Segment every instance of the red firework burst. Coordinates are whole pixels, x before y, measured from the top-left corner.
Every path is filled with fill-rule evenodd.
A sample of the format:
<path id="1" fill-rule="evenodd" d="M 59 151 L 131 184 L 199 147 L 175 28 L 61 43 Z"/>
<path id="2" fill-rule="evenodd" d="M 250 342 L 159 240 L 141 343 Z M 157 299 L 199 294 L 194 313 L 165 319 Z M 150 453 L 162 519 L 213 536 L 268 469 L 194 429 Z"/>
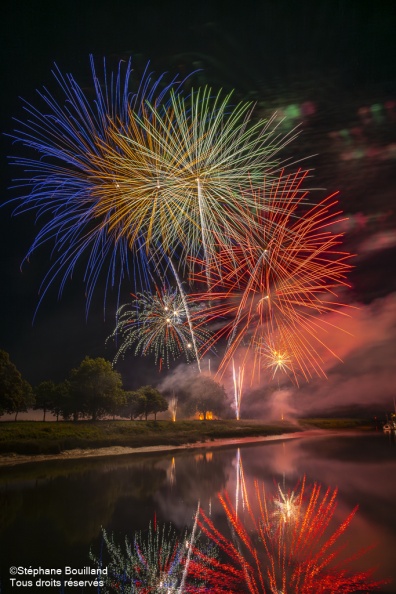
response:
<path id="1" fill-rule="evenodd" d="M 254 368 L 266 363 L 265 353 L 282 351 L 287 358 L 289 369 L 297 382 L 297 373 L 307 380 L 314 375 L 325 375 L 324 366 L 326 355 L 338 356 L 326 345 L 326 332 L 336 328 L 327 314 L 340 313 L 341 304 L 337 297 L 337 291 L 346 287 L 346 274 L 351 267 L 348 261 L 350 254 L 339 250 L 342 235 L 334 231 L 342 213 L 336 207 L 335 193 L 317 204 L 307 207 L 307 193 L 300 188 L 306 174 L 299 172 L 286 176 L 281 174 L 277 183 L 253 192 L 256 224 L 246 232 L 237 246 L 220 248 L 218 258 L 207 266 L 199 262 L 202 272 L 196 272 L 193 277 L 194 282 L 210 282 L 209 290 L 194 296 L 207 304 L 204 315 L 200 312 L 201 319 L 206 323 L 215 321 L 221 325 L 205 348 L 209 348 L 220 339 L 226 339 L 226 350 L 219 369 L 221 375 L 239 347 L 246 347 L 248 353 L 253 353 Z M 248 220 L 241 211 L 241 219 Z"/>

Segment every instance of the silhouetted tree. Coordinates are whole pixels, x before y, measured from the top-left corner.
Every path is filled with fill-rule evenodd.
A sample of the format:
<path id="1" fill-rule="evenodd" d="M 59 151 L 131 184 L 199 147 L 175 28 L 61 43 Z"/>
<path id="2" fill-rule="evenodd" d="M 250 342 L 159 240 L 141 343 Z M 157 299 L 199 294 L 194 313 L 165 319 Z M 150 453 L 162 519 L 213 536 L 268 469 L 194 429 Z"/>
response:
<path id="1" fill-rule="evenodd" d="M 66 380 L 58 385 L 57 397 L 53 412 L 58 418 L 60 414 L 64 420 L 68 421 L 70 420 L 77 421 L 82 413 L 82 401 L 81 394 L 75 389 L 70 380 Z"/>
<path id="2" fill-rule="evenodd" d="M 219 416 L 223 414 L 227 404 L 225 388 L 210 377 L 200 374 L 188 387 L 184 386 L 184 391 L 188 390 L 189 397 L 187 403 L 187 409 L 191 413 L 197 413 L 202 415 L 204 420 L 206 420 L 208 412 L 212 412 L 214 415 Z"/>
<path id="3" fill-rule="evenodd" d="M 125 391 L 125 403 L 121 409 L 120 416 L 127 418 L 131 420 L 141 417 L 145 414 L 146 401 L 146 397 L 142 394 L 137 391 Z"/>
<path id="4" fill-rule="evenodd" d="M 15 413 L 15 421 L 17 421 L 17 417 L 20 412 L 26 412 L 33 407 L 35 400 L 34 394 L 31 386 L 26 380 L 22 379 L 22 384 L 21 389 L 18 393 L 14 398 L 13 405 L 13 411 L 11 411 Z"/>
<path id="5" fill-rule="evenodd" d="M 102 417 L 107 414 L 112 414 L 114 405 L 114 401 L 118 398 L 119 392 L 122 388 L 122 382 L 120 374 L 113 370 L 111 363 L 102 358 L 93 359 L 87 356 L 81 363 L 78 368 L 72 370 L 70 376 L 69 384 L 70 388 L 69 391 L 70 405 L 73 410 L 73 417 L 75 421 L 80 414 L 85 417 L 89 416 L 94 421 Z"/>
<path id="6" fill-rule="evenodd" d="M 155 388 L 149 385 L 139 387 L 137 393 L 145 398 L 145 403 L 142 399 L 142 405 L 144 406 L 143 411 L 146 421 L 149 414 L 154 414 L 155 420 L 158 412 L 163 412 L 168 410 L 168 402 L 160 392 Z"/>
<path id="7" fill-rule="evenodd" d="M 120 387 L 115 390 L 112 396 L 108 411 L 111 415 L 114 421 L 116 415 L 122 416 L 122 411 L 127 401 L 126 396 L 127 392 Z"/>
<path id="8" fill-rule="evenodd" d="M 31 386 L 27 381 L 23 379 L 21 374 L 16 367 L 11 361 L 7 352 L 0 350 L 0 416 L 6 413 L 12 414 L 15 413 L 15 422 L 19 412 L 25 412 L 34 405 L 34 395 Z"/>
<path id="9" fill-rule="evenodd" d="M 47 380 L 40 383 L 34 389 L 35 399 L 34 410 L 43 410 L 43 421 L 45 421 L 47 411 L 51 411 L 57 395 L 57 387 L 55 383 L 51 380 Z"/>
<path id="10" fill-rule="evenodd" d="M 51 405 L 51 411 L 58 421 L 60 415 L 65 419 L 70 417 L 70 388 L 68 380 L 60 383 L 56 384 L 56 388 Z"/>

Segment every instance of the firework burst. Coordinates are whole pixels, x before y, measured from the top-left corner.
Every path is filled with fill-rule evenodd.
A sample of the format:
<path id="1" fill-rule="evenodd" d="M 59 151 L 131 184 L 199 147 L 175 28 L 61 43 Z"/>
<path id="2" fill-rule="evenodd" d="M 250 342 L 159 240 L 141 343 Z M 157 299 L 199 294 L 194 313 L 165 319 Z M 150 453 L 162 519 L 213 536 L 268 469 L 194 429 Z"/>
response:
<path id="1" fill-rule="evenodd" d="M 213 336 L 212 342 L 226 338 L 226 351 L 219 370 L 221 374 L 232 359 L 238 347 L 243 346 L 253 353 L 255 364 L 260 362 L 263 351 L 271 354 L 270 368 L 290 367 L 297 382 L 297 369 L 307 381 L 313 374 L 324 375 L 324 352 L 336 356 L 326 345 L 325 334 L 337 328 L 326 320 L 326 314 L 339 312 L 341 304 L 336 300 L 336 292 L 347 286 L 345 278 L 350 266 L 347 261 L 350 255 L 339 250 L 340 235 L 332 231 L 332 226 L 340 220 L 341 212 L 334 209 L 337 203 L 333 194 L 310 208 L 305 205 L 306 195 L 299 192 L 303 178 L 297 172 L 256 193 L 256 214 L 259 232 L 254 228 L 235 247 L 220 251 L 217 263 L 209 272 L 212 282 L 210 291 L 195 296 L 207 304 L 204 317 L 206 322 L 222 319 L 224 324 Z M 205 282 L 207 272 L 197 272 L 192 280 Z M 269 210 L 262 209 L 263 202 L 270 204 Z M 277 343 L 281 348 L 272 348 Z"/>
<path id="2" fill-rule="evenodd" d="M 134 298 L 131 304 L 121 306 L 117 313 L 117 323 L 115 329 L 110 337 L 121 343 L 114 360 L 115 363 L 119 357 L 124 357 L 127 351 L 132 349 L 135 354 L 148 355 L 154 355 L 156 363 L 169 365 L 171 360 L 174 360 L 183 353 L 188 361 L 196 360 L 196 351 L 194 345 L 202 344 L 208 340 L 210 335 L 204 328 L 191 329 L 188 319 L 188 312 L 185 306 L 185 301 L 178 291 L 173 289 L 157 289 L 155 293 L 138 293 Z M 200 309 L 199 305 L 190 302 L 188 308 L 192 311 Z"/>
<path id="3" fill-rule="evenodd" d="M 286 349 L 279 345 L 275 345 L 271 336 L 267 336 L 266 340 L 262 340 L 257 346 L 259 359 L 264 367 L 272 372 L 272 379 L 274 379 L 278 372 L 294 375 L 292 360 Z"/>
<path id="4" fill-rule="evenodd" d="M 197 360 L 219 340 L 224 338 L 227 346 L 218 372 L 222 375 L 241 345 L 253 353 L 254 367 L 289 372 L 297 383 L 299 376 L 325 375 L 325 358 L 331 351 L 326 345 L 326 331 L 333 330 L 325 315 L 341 310 L 336 295 L 350 267 L 347 254 L 339 251 L 340 235 L 331 231 L 331 225 L 339 220 L 333 195 L 308 208 L 303 184 L 308 172 L 300 170 L 286 176 L 280 152 L 294 137 L 293 132 L 283 137 L 273 120 L 253 120 L 253 105 L 245 101 L 232 106 L 231 95 L 215 94 L 208 88 L 195 90 L 186 98 L 180 92 L 182 84 L 173 80 L 168 84 L 145 73 L 139 87 L 131 92 L 131 64 L 120 65 L 115 74 L 104 74 L 102 85 L 91 60 L 94 98 L 91 102 L 71 75 L 64 76 L 56 69 L 55 77 L 65 99 L 62 105 L 46 89 L 39 95 L 45 106 L 44 113 L 26 103 L 28 118 L 12 136 L 34 153 L 30 158 L 14 157 L 11 163 L 25 169 L 25 177 L 16 184 L 26 192 L 15 212 L 33 211 L 42 225 L 28 253 L 27 260 L 42 244 L 51 244 L 54 261 L 42 283 L 40 300 L 55 280 L 60 282 L 60 292 L 80 261 L 85 258 L 87 310 L 97 281 L 103 271 L 107 277 L 105 300 L 109 286 L 120 288 L 132 261 L 134 290 L 147 289 L 157 278 L 164 282 L 173 275 L 179 295 L 137 293 L 131 310 L 126 305 L 119 310 L 116 332 L 123 338 L 116 358 L 132 347 L 140 354 L 152 353 L 162 365 L 184 352 L 188 360 Z M 205 284 L 205 293 L 197 296 L 204 308 L 198 308 L 184 293 L 183 280 L 188 268 L 191 281 Z M 180 316 L 164 317 L 166 299 L 182 301 L 175 306 Z M 209 337 L 204 324 L 215 320 L 222 328 Z M 235 393 L 238 416 L 243 385 Z"/>
<path id="5" fill-rule="evenodd" d="M 134 271 L 135 279 L 146 285 L 149 264 L 145 250 L 140 249 L 146 241 L 137 230 L 134 236 L 134 245 L 130 244 L 117 214 L 120 203 L 117 199 L 120 191 L 110 163 L 104 157 L 104 150 L 111 146 L 120 155 L 120 146 L 114 144 L 114 130 L 120 131 L 131 125 L 129 120 L 138 116 L 145 102 L 165 104 L 171 87 L 180 90 L 182 84 L 174 79 L 165 84 L 164 74 L 156 79 L 146 70 L 137 87 L 132 78 L 131 61 L 120 63 L 116 72 L 107 72 L 105 61 L 102 81 L 98 76 L 91 56 L 93 98 L 89 97 L 71 75 L 63 75 L 57 67 L 53 74 L 64 99 L 61 103 L 46 89 L 38 93 L 43 106 L 42 111 L 26 102 L 24 106 L 27 116 L 26 121 L 19 121 L 12 138 L 33 153 L 31 157 L 11 157 L 11 163 L 25 170 L 24 178 L 16 180 L 16 187 L 28 192 L 17 200 L 21 202 L 14 213 L 35 212 L 41 227 L 26 256 L 27 261 L 42 244 L 51 244 L 54 261 L 42 283 L 42 298 L 55 279 L 60 279 L 60 293 L 81 258 L 86 260 L 85 276 L 88 309 L 94 287 L 102 270 L 107 269 L 107 285 L 118 286 L 129 271 L 128 255 L 131 248 L 135 250 Z M 103 198 L 103 177 L 111 179 L 111 200 L 107 200 L 107 210 L 99 209 Z"/>
<path id="6" fill-rule="evenodd" d="M 114 126 L 111 134 L 112 142 L 102 142 L 101 154 L 94 157 L 96 170 L 101 170 L 100 185 L 95 186 L 99 193 L 95 213 L 100 220 L 111 211 L 110 229 L 120 230 L 132 246 L 139 234 L 143 234 L 147 251 L 158 255 L 158 250 L 172 257 L 176 249 L 183 257 L 202 255 L 206 263 L 214 262 L 218 244 L 227 247 L 240 237 L 241 230 L 254 224 L 253 202 L 248 193 L 241 192 L 241 188 L 261 185 L 265 178 L 274 178 L 279 168 L 278 152 L 293 138 L 280 136 L 272 120 L 252 123 L 252 103 L 231 104 L 231 95 L 213 95 L 210 88 L 194 90 L 187 99 L 172 91 L 169 104 L 165 106 L 147 102 L 139 114 L 131 113 L 121 130 L 119 125 Z M 240 216 L 241 202 L 245 206 L 245 219 Z"/>

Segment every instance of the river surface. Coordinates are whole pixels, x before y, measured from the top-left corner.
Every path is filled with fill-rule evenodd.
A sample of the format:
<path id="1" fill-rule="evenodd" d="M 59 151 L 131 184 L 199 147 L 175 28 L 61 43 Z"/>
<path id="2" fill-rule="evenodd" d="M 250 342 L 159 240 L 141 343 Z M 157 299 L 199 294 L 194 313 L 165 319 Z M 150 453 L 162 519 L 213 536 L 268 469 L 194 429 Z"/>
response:
<path id="1" fill-rule="evenodd" d="M 363 546 L 376 545 L 357 564 L 361 570 L 377 566 L 376 578 L 391 578 L 392 583 L 383 587 L 382 592 L 396 592 L 396 517 L 394 513 L 396 492 L 396 445 L 394 439 L 381 433 L 349 434 L 323 434 L 271 441 L 252 445 L 217 447 L 148 455 L 137 455 L 85 460 L 69 460 L 22 465 L 0 469 L 1 592 L 27 592 L 31 588 L 9 588 L 9 566 L 62 568 L 90 566 L 89 550 L 100 553 L 102 527 L 115 534 L 115 539 L 121 544 L 126 534 L 130 536 L 137 530 L 147 531 L 150 521 L 170 521 L 179 529 L 192 526 L 198 501 L 217 527 L 226 534 L 228 521 L 216 494 L 227 491 L 232 504 L 238 506 L 240 517 L 244 518 L 245 497 L 254 502 L 254 481 L 263 484 L 269 501 L 279 493 L 278 484 L 284 494 L 298 490 L 305 475 L 307 496 L 313 483 L 321 483 L 323 495 L 327 488 L 338 488 L 337 503 L 333 525 L 338 527 L 357 504 L 359 508 L 344 535 L 347 550 L 357 550 Z M 39 590 L 48 594 L 60 589 L 45 588 Z"/>

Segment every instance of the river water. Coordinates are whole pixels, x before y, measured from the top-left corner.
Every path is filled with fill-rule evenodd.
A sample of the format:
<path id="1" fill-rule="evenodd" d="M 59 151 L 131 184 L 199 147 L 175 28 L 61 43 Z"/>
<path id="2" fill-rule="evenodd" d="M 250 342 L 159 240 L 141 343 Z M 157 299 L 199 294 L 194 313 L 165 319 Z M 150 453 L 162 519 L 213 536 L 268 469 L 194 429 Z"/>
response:
<path id="1" fill-rule="evenodd" d="M 362 569 L 377 566 L 376 577 L 393 579 L 393 583 L 384 586 L 382 592 L 396 592 L 396 518 L 394 511 L 396 492 L 396 445 L 393 438 L 382 433 L 364 434 L 316 434 L 261 443 L 185 450 L 172 453 L 137 455 L 85 460 L 69 460 L 22 465 L 0 469 L 1 592 L 27 592 L 27 588 L 9 589 L 9 566 L 62 568 L 92 565 L 88 557 L 90 548 L 99 555 L 101 543 L 101 527 L 114 534 L 121 545 L 126 533 L 131 536 L 135 530 L 147 530 L 150 521 L 170 521 L 179 529 L 191 527 L 198 501 L 217 527 L 227 532 L 227 520 L 216 494 L 227 491 L 232 505 L 237 505 L 242 518 L 245 503 L 244 485 L 248 499 L 254 499 L 254 481 L 261 483 L 270 497 L 277 494 L 278 484 L 285 494 L 296 489 L 305 475 L 307 494 L 312 483 L 321 483 L 323 494 L 326 488 L 338 488 L 334 525 L 339 526 L 357 504 L 360 508 L 344 534 L 347 549 L 356 550 L 363 546 L 376 545 L 357 565 Z M 60 589 L 45 588 L 40 590 L 48 594 Z"/>

